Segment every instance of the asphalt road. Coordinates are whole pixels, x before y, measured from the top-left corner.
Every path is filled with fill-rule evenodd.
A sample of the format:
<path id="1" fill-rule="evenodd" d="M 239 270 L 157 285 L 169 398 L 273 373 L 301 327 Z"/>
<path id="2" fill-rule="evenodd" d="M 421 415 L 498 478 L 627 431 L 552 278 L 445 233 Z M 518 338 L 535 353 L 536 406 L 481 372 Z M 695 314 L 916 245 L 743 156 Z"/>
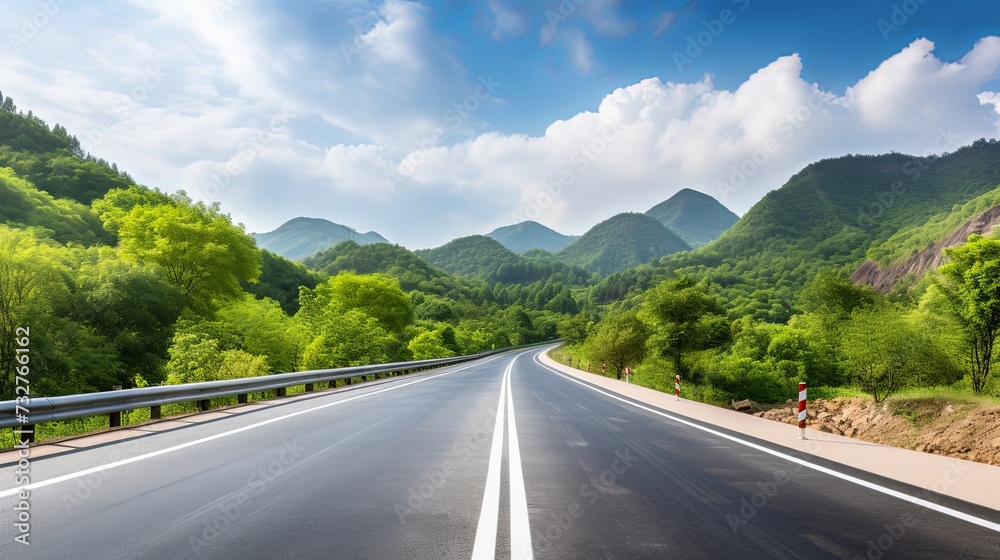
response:
<path id="1" fill-rule="evenodd" d="M 277 407 L 239 409 L 225 418 L 106 445 L 31 460 L 27 505 L 30 546 L 15 542 L 17 517 L 25 510 L 14 482 L 18 465 L 0 465 L 0 557 L 49 559 L 202 558 L 570 558 L 844 558 L 879 559 L 1000 558 L 1000 513 L 931 495 L 916 504 L 728 438 L 603 393 L 536 363 L 537 349 L 493 358 L 477 363 L 294 399 Z M 918 494 L 917 490 L 847 472 L 904 493 Z"/>

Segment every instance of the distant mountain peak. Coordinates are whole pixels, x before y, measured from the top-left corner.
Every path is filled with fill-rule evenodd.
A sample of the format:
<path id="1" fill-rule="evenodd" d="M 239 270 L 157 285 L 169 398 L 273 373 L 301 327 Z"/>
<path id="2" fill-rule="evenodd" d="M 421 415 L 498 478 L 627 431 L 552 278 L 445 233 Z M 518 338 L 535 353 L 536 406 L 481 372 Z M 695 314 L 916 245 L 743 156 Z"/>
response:
<path id="1" fill-rule="evenodd" d="M 635 213 L 623 213 L 614 216 L 596 225 L 573 243 L 555 254 L 557 258 L 569 264 L 579 266 L 591 272 L 606 274 L 627 269 L 676 252 L 689 250 L 690 246 L 680 237 L 656 219 L 645 214 Z"/>
<path id="2" fill-rule="evenodd" d="M 513 225 L 500 227 L 487 234 L 486 236 L 499 242 L 514 253 L 522 254 L 534 249 L 542 249 L 546 251 L 553 252 L 560 250 L 576 240 L 577 236 L 564 235 L 535 221 L 527 220 Z"/>
<path id="3" fill-rule="evenodd" d="M 378 233 L 370 231 L 362 233 L 349 226 L 338 224 L 323 218 L 297 217 L 289 220 L 271 232 L 252 234 L 260 247 L 295 261 L 301 260 L 333 246 L 343 241 L 352 240 L 361 245 L 388 241 Z"/>
<path id="4" fill-rule="evenodd" d="M 658 220 L 674 232 L 692 247 L 698 247 L 714 240 L 735 223 L 739 217 L 711 196 L 689 188 L 683 188 L 668 199 L 648 210 L 646 214 Z"/>

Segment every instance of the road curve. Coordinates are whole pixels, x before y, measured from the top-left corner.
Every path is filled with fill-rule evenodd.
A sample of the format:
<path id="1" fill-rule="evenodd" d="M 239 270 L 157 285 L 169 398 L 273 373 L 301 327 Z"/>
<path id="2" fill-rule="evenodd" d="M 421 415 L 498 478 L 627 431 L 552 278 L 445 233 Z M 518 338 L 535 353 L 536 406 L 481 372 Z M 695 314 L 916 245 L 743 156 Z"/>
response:
<path id="1" fill-rule="evenodd" d="M 218 415 L 217 419 L 30 460 L 30 486 L 16 488 L 17 463 L 0 463 L 0 558 L 265 558 L 288 559 L 327 558 L 861 558 L 1000 558 L 1000 513 L 951 500 L 946 504 L 979 522 L 961 519 L 920 502 L 914 503 L 814 469 L 659 413 L 653 408 L 608 395 L 537 363 L 537 348 L 422 374 L 294 398 L 275 406 L 241 408 Z M 18 515 L 27 510 L 30 546 L 15 542 Z"/>

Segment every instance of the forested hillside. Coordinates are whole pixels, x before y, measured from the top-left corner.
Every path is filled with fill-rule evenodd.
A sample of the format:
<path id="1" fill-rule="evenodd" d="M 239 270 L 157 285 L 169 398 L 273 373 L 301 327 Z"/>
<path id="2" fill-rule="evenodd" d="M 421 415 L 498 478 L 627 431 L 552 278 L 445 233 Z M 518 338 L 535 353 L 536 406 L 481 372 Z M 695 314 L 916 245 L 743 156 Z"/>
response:
<path id="1" fill-rule="evenodd" d="M 855 286 L 847 277 L 869 257 L 888 263 L 904 259 L 955 235 L 955 228 L 996 205 L 1000 176 L 1000 143 L 982 140 L 951 153 L 923 158 L 897 154 L 841 157 L 811 164 L 761 200 L 715 242 L 698 250 L 676 254 L 606 277 L 591 290 L 591 301 L 603 313 L 584 343 L 572 346 L 569 354 L 614 364 L 627 364 L 651 374 L 635 376 L 640 383 L 667 389 L 675 372 L 690 380 L 691 390 L 712 401 L 749 398 L 762 402 L 780 402 L 794 393 L 794 383 L 859 389 L 879 400 L 908 387 L 939 387 L 941 391 L 1000 394 L 1000 383 L 992 373 L 993 339 L 1000 331 L 1000 240 L 974 235 L 943 251 L 943 267 L 897 285 L 885 296 L 866 286 Z M 979 229 L 990 235 L 992 218 L 983 217 Z"/>
<path id="2" fill-rule="evenodd" d="M 550 252 L 558 251 L 576 240 L 577 236 L 564 235 L 538 223 L 530 220 L 513 225 L 501 227 L 491 232 L 486 236 L 498 241 L 508 249 L 518 254 L 523 254 L 534 249 L 540 249 Z"/>
<path id="3" fill-rule="evenodd" d="M 655 219 L 644 214 L 632 213 L 624 213 L 612 217 L 594 226 L 579 239 L 555 254 L 556 258 L 565 262 L 599 274 L 609 274 L 617 271 L 621 271 L 663 256 L 691 249 L 686 243 L 664 225 Z"/>
<path id="4" fill-rule="evenodd" d="M 682 273 L 708 279 L 718 285 L 734 315 L 779 322 L 787 321 L 795 310 L 799 291 L 823 270 L 833 270 L 847 276 L 865 261 L 868 251 L 878 247 L 897 234 L 905 237 L 907 231 L 924 226 L 945 209 L 961 205 L 1000 186 L 1000 143 L 982 140 L 946 155 L 925 157 L 891 154 L 876 156 L 847 156 L 813 163 L 792 177 L 785 185 L 765 196 L 714 243 L 697 251 L 680 253 L 605 279 L 594 291 L 595 300 L 606 303 L 640 293 L 669 276 Z M 893 250 L 897 255 L 922 248 L 922 238 L 912 246 Z"/>
<path id="5" fill-rule="evenodd" d="M 438 248 L 416 251 L 416 254 L 429 263 L 451 273 L 483 280 L 490 283 L 517 284 L 529 284 L 559 274 L 561 280 L 573 284 L 582 284 L 587 282 L 591 275 L 583 269 L 565 264 L 553 258 L 543 251 L 533 251 L 524 255 L 517 255 L 505 247 L 499 242 L 486 236 L 474 235 L 454 240 Z"/>
<path id="6" fill-rule="evenodd" d="M 711 196 L 689 189 L 682 189 L 665 201 L 648 210 L 646 214 L 656 219 L 665 225 L 693 248 L 697 248 L 716 239 L 740 218 Z"/>

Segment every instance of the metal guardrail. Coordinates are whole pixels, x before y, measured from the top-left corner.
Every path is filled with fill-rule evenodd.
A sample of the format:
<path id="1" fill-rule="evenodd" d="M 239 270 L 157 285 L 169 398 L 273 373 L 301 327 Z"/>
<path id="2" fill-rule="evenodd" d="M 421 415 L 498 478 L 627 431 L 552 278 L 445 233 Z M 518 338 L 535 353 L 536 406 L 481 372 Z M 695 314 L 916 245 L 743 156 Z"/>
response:
<path id="1" fill-rule="evenodd" d="M 27 406 L 24 401 L 0 401 L 0 428 L 21 427 L 27 441 L 33 441 L 33 431 L 27 434 L 27 428 L 41 423 L 109 414 L 109 427 L 120 427 L 122 411 L 144 408 L 151 408 L 151 419 L 159 419 L 161 405 L 198 401 L 200 410 L 209 410 L 210 399 L 237 396 L 239 403 L 246 403 L 248 393 L 275 390 L 280 398 L 288 387 L 304 385 L 307 392 L 312 391 L 315 384 L 372 375 L 378 378 L 385 374 L 403 374 L 472 361 L 514 350 L 550 344 L 545 342 L 494 350 L 475 355 L 343 368 L 275 374 L 249 378 L 150 387 L 51 397 L 30 396 Z M 18 416 L 27 410 L 27 423 Z"/>

